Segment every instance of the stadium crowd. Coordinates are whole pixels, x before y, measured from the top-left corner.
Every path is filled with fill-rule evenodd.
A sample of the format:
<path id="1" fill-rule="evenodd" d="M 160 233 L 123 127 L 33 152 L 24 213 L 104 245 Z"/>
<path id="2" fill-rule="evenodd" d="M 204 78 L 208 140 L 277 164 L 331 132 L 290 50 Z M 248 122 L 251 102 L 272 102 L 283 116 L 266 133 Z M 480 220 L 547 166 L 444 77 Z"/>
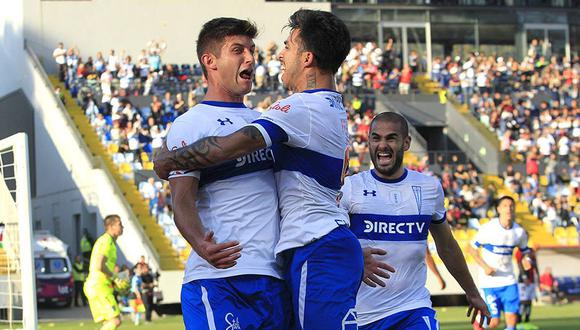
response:
<path id="1" fill-rule="evenodd" d="M 572 62 L 556 56 L 549 56 L 537 41 L 532 41 L 527 55 L 522 62 L 499 56 L 487 56 L 475 53 L 464 59 L 458 57 L 434 58 L 431 77 L 460 102 L 466 104 L 473 115 L 486 127 L 498 137 L 501 149 L 510 163 L 526 163 L 520 171 L 509 165 L 503 175 L 506 185 L 531 207 L 532 212 L 546 223 L 548 228 L 565 227 L 572 225 L 578 226 L 579 217 L 578 202 L 580 195 L 580 108 L 578 103 L 580 82 L 580 63 L 577 58 Z M 542 176 L 546 177 L 545 188 L 540 180 Z"/>
<path id="2" fill-rule="evenodd" d="M 578 209 L 571 200 L 579 198 L 580 110 L 578 105 L 579 67 L 578 60 L 572 65 L 553 57 L 548 61 L 538 53 L 531 52 L 521 64 L 514 60 L 475 54 L 463 60 L 457 57 L 435 58 L 431 75 L 452 95 L 468 105 L 474 115 L 500 139 L 502 149 L 513 162 L 525 161 L 525 171 L 514 170 L 510 165 L 503 174 L 506 184 L 530 205 L 532 212 L 552 227 L 578 225 Z M 158 42 L 150 42 L 134 61 L 130 55 L 111 50 L 106 58 L 100 52 L 84 61 L 78 49 L 55 51 L 55 60 L 59 66 L 60 78 L 84 110 L 91 124 L 125 177 L 138 183 L 139 191 L 149 204 L 151 214 L 155 216 L 176 249 L 183 251 L 187 246 L 172 220 L 171 196 L 167 182 L 156 181 L 151 172 L 153 151 L 161 146 L 173 120 L 201 100 L 207 87 L 197 65 L 163 63 L 161 55 L 166 46 Z M 401 67 L 400 57 L 391 38 L 383 49 L 372 43 L 355 43 L 337 75 L 338 88 L 345 93 L 350 143 L 350 170 L 354 173 L 369 166 L 367 132 L 375 111 L 373 89 L 388 93 L 408 94 L 411 88 L 413 74 L 426 68 L 414 51 L 409 54 L 408 65 Z M 488 217 L 497 193 L 493 185 L 483 187 L 481 177 L 474 165 L 456 155 L 445 161 L 442 156 L 424 157 L 410 168 L 435 175 L 440 179 L 448 201 L 447 221 L 455 228 L 479 228 L 478 219 Z M 255 49 L 254 89 L 245 100 L 246 106 L 265 112 L 274 101 L 288 94 L 280 82 L 281 65 L 276 55 L 278 47 L 273 42 L 263 49 Z M 547 187 L 543 187 L 540 181 L 542 174 L 548 178 Z M 64 67 L 58 57 L 64 56 Z"/>

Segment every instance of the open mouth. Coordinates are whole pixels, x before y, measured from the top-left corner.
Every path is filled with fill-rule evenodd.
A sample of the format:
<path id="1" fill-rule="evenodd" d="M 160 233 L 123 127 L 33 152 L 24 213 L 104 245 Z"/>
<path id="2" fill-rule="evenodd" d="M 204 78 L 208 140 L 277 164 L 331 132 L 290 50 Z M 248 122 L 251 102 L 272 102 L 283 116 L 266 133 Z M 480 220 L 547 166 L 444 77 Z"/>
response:
<path id="1" fill-rule="evenodd" d="M 387 165 L 391 163 L 393 159 L 393 153 L 389 151 L 385 151 L 383 152 L 378 152 L 377 155 L 377 159 L 379 164 L 382 165 Z"/>
<path id="2" fill-rule="evenodd" d="M 246 70 L 242 70 L 239 75 L 240 77 L 241 78 L 245 80 L 250 80 L 252 79 L 253 69 L 244 69 Z"/>

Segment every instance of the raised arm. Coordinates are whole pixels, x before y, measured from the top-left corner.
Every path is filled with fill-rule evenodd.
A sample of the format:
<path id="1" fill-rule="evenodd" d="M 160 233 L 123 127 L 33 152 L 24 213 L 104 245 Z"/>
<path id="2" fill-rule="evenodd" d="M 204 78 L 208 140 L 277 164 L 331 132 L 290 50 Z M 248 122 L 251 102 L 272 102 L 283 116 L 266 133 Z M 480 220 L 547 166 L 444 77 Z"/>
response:
<path id="1" fill-rule="evenodd" d="M 456 240 L 452 235 L 449 225 L 444 222 L 439 224 L 432 223 L 430 230 L 436 245 L 437 252 L 446 267 L 462 288 L 466 294 L 469 305 L 467 317 L 473 312 L 471 323 L 474 323 L 477 315 L 480 314 L 485 317 L 489 323 L 491 316 L 485 302 L 481 297 L 469 271 L 464 257 Z M 480 325 L 484 324 L 484 317 L 480 318 Z"/>
<path id="2" fill-rule="evenodd" d="M 180 170 L 195 170 L 210 167 L 239 157 L 260 149 L 266 147 L 266 142 L 258 129 L 252 126 L 246 126 L 229 135 L 221 137 L 212 136 L 203 138 L 194 143 L 176 150 L 170 151 L 165 146 L 156 154 L 154 162 L 154 169 L 157 175 L 163 179 L 167 179 L 171 171 Z"/>

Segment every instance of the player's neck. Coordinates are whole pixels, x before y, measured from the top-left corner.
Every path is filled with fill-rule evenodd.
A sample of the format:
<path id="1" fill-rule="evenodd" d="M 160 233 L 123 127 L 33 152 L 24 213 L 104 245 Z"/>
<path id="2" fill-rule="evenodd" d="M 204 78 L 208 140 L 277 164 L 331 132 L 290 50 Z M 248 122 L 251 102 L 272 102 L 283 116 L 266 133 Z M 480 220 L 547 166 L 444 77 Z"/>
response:
<path id="1" fill-rule="evenodd" d="M 294 92 L 301 92 L 307 90 L 319 89 L 323 89 L 336 90 L 334 75 L 332 74 L 322 72 L 316 69 L 312 69 L 304 73 L 303 77 Z"/>
<path id="2" fill-rule="evenodd" d="M 221 102 L 242 103 L 243 101 L 243 95 L 235 95 L 221 88 L 214 86 L 209 85 L 207 92 L 204 97 L 203 101 L 216 101 Z"/>
<path id="3" fill-rule="evenodd" d="M 404 175 L 405 171 L 403 166 L 401 166 L 397 171 L 392 174 L 389 175 L 385 173 L 382 173 L 378 171 L 375 169 L 375 174 L 379 177 L 383 179 L 390 180 L 395 180 L 399 179 Z"/>
<path id="4" fill-rule="evenodd" d="M 509 220 L 502 220 L 500 217 L 499 220 L 500 224 L 503 228 L 507 229 L 511 229 L 513 226 L 513 221 L 508 219 Z"/>

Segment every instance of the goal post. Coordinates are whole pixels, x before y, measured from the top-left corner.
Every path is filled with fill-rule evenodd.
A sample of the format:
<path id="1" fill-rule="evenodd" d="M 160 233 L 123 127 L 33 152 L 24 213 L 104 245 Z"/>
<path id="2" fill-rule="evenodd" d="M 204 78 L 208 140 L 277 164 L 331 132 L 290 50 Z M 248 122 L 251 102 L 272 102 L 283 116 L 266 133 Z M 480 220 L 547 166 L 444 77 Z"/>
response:
<path id="1" fill-rule="evenodd" d="M 37 328 L 36 287 L 33 250 L 33 240 L 31 214 L 31 205 L 28 154 L 28 141 L 26 133 L 18 133 L 7 138 L 0 140 L 0 278 L 0 327 L 10 329 L 24 329 L 29 330 Z"/>

